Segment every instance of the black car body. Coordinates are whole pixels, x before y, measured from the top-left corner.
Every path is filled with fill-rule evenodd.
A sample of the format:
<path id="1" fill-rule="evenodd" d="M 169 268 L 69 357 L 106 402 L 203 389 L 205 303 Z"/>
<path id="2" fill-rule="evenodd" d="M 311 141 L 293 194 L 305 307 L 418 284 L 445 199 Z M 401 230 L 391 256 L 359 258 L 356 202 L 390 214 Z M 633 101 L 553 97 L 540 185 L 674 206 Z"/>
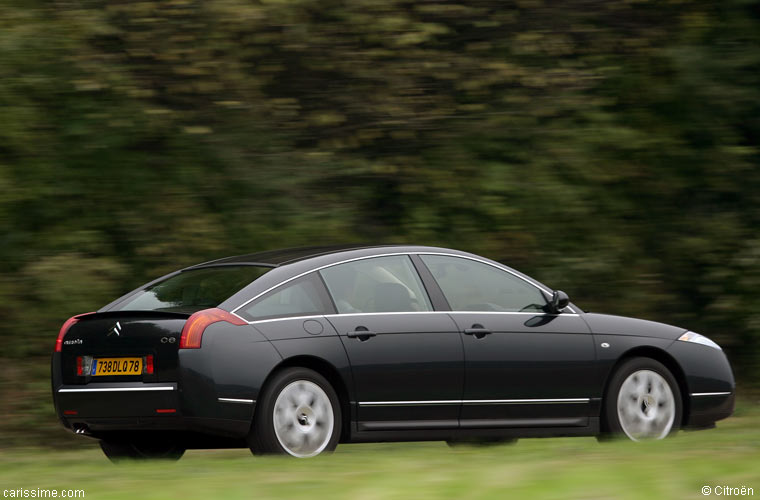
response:
<path id="1" fill-rule="evenodd" d="M 584 312 L 544 285 L 498 262 L 456 250 L 417 246 L 294 249 L 227 258 L 201 264 L 167 275 L 127 294 L 95 312 L 71 318 L 61 330 L 52 362 L 53 396 L 58 417 L 67 429 L 111 443 L 162 441 L 178 449 L 208 447 L 251 447 L 260 421 L 262 394 L 284 370 L 306 369 L 320 376 L 313 381 L 332 395 L 336 442 L 492 439 L 538 436 L 597 435 L 618 430 L 604 406 L 614 376 L 626 362 L 637 359 L 653 360 L 656 372 L 667 372 L 678 407 L 669 415 L 674 427 L 706 428 L 733 412 L 735 382 L 727 358 L 717 345 L 689 341 L 693 334 L 682 328 L 642 320 Z M 645 410 L 655 400 L 647 395 L 637 402 Z M 293 417 L 308 421 L 308 412 Z"/>

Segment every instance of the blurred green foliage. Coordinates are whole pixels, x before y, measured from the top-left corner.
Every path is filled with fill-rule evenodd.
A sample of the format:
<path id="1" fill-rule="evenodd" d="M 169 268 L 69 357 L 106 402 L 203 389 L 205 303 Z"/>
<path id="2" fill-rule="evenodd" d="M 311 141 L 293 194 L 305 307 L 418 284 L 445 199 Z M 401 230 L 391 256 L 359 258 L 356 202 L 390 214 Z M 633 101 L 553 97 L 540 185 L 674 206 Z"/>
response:
<path id="1" fill-rule="evenodd" d="M 0 223 L 0 401 L 34 422 L 40 403 L 48 405 L 46 362 L 60 324 L 72 314 L 93 310 L 143 282 L 181 266 L 221 256 L 289 246 L 357 241 L 433 244 L 469 250 L 500 260 L 566 292 L 583 308 L 665 321 L 707 334 L 726 348 L 743 387 L 756 387 L 760 376 L 760 131 L 760 1 L 636 0 L 403 1 L 399 0 L 237 0 L 95 1 L 4 0 L 0 5 Z"/>

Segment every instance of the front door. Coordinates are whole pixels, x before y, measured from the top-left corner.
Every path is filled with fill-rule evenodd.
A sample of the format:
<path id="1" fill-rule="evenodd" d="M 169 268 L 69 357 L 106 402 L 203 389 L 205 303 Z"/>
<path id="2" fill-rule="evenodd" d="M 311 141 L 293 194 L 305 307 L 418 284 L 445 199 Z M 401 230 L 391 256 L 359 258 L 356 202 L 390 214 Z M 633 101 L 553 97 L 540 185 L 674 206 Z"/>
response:
<path id="1" fill-rule="evenodd" d="M 588 327 L 579 315 L 569 311 L 558 314 L 549 314 L 543 311 L 547 301 L 544 293 L 533 284 L 516 275 L 486 263 L 458 257 L 431 255 L 421 255 L 421 259 L 430 270 L 451 306 L 451 314 L 462 336 L 465 359 L 465 381 L 460 425 L 464 428 L 491 427 L 567 427 L 587 425 L 592 406 L 592 396 L 589 392 L 595 384 L 595 353 L 592 335 Z"/>

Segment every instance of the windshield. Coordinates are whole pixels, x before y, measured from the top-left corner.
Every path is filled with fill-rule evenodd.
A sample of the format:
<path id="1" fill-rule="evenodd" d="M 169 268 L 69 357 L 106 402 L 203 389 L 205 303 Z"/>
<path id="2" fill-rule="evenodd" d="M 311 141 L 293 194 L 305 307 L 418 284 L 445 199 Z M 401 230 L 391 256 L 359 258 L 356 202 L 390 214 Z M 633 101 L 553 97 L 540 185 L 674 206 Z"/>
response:
<path id="1" fill-rule="evenodd" d="M 149 287 L 139 292 L 122 304 L 116 307 L 117 310 L 148 310 L 182 312 L 192 312 L 217 306 L 238 291 L 270 270 L 272 268 L 257 266 L 222 266 L 196 269 L 181 272 Z"/>

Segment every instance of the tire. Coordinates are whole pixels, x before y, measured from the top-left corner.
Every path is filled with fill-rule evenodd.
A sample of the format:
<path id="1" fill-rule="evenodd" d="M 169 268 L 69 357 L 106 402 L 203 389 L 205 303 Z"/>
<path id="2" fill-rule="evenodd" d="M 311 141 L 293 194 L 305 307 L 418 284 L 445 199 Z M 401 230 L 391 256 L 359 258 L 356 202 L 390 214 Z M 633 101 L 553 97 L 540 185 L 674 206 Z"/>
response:
<path id="1" fill-rule="evenodd" d="M 471 446 L 474 447 L 484 447 L 510 444 L 514 444 L 519 440 L 516 438 L 474 438 L 472 439 L 465 439 L 447 440 L 446 443 L 450 448 L 458 448 Z"/>
<path id="2" fill-rule="evenodd" d="M 325 452 L 332 452 L 338 444 L 342 427 L 342 417 L 339 399 L 334 389 L 322 375 L 310 369 L 298 367 L 284 369 L 274 375 L 263 391 L 258 402 L 248 440 L 253 455 L 286 454 L 300 458 L 312 457 Z"/>
<path id="3" fill-rule="evenodd" d="M 100 440 L 100 446 L 105 455 L 113 462 L 119 462 L 125 460 L 142 460 L 153 459 L 173 461 L 179 460 L 183 455 L 186 449 L 176 444 L 157 441 L 124 442 Z"/>
<path id="4" fill-rule="evenodd" d="M 603 419 L 605 432 L 596 438 L 601 442 L 617 438 L 625 438 L 635 441 L 662 439 L 677 432 L 681 423 L 683 407 L 680 389 L 672 373 L 661 363 L 651 358 L 637 357 L 624 361 L 611 378 L 603 403 Z"/>

